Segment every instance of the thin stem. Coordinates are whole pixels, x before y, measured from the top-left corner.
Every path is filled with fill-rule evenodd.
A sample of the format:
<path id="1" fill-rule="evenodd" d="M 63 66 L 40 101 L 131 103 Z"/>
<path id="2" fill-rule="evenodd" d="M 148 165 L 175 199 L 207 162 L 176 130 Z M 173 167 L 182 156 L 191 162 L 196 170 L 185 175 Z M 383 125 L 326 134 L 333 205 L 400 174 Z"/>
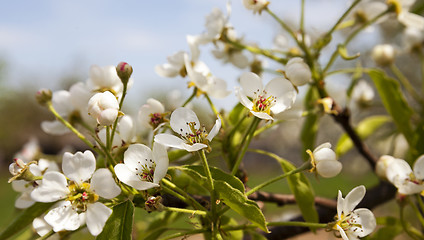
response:
<path id="1" fill-rule="evenodd" d="M 176 239 L 174 238 L 184 237 L 190 235 L 201 233 L 204 233 L 208 231 L 208 229 L 197 229 L 193 230 L 184 232 L 181 232 L 170 235 L 163 238 L 161 239 L 163 240 Z"/>
<path id="2" fill-rule="evenodd" d="M 421 66 L 421 80 L 422 84 L 421 89 L 421 94 L 423 94 L 424 96 L 424 55 L 422 51 L 420 49 L 419 54 L 419 55 Z"/>
<path id="3" fill-rule="evenodd" d="M 305 12 L 305 0 L 301 0 L 301 8 L 300 25 L 300 31 L 302 35 L 302 40 L 304 45 L 305 33 L 304 35 L 305 30 L 304 28 Z"/>
<path id="4" fill-rule="evenodd" d="M 56 233 L 52 230 L 50 231 L 44 235 L 36 239 L 37 240 L 43 240 L 47 239 L 54 234 Z"/>
<path id="5" fill-rule="evenodd" d="M 404 206 L 400 206 L 400 220 L 402 227 L 407 235 L 411 237 L 413 239 L 419 240 L 424 238 L 420 237 L 421 234 L 415 229 L 407 225 L 408 221 L 404 218 Z"/>
<path id="6" fill-rule="evenodd" d="M 363 30 L 367 27 L 375 22 L 380 18 L 391 11 L 390 9 L 387 10 L 381 13 L 375 17 L 358 28 L 348 36 L 343 44 L 343 46 L 347 46 L 350 42 L 352 40 Z M 329 61 L 325 67 L 323 71 L 324 75 L 332 65 L 336 59 L 339 54 L 339 52 L 337 48 L 333 53 Z"/>
<path id="7" fill-rule="evenodd" d="M 216 221 L 216 213 L 217 211 L 216 206 L 217 208 L 216 200 L 217 196 L 214 188 L 214 184 L 212 176 L 204 150 L 200 150 L 202 151 L 198 151 L 204 170 L 206 177 L 207 177 L 210 188 L 210 192 L 211 200 L 210 199 L 211 206 L 211 210 L 213 229 L 212 227 L 213 233 L 212 232 L 213 236 L 216 232 L 216 226 L 217 228 Z"/>
<path id="8" fill-rule="evenodd" d="M 270 222 L 266 225 L 269 226 L 295 226 L 302 227 L 319 228 L 325 228 L 329 225 L 328 224 L 322 223 L 301 222 L 292 221 L 288 221 L 286 222 Z"/>
<path id="9" fill-rule="evenodd" d="M 285 173 L 267 181 L 263 183 L 258 185 L 247 192 L 246 191 L 246 196 L 248 196 L 253 193 L 275 182 L 282 179 L 297 173 L 301 172 L 310 168 L 311 168 L 311 165 L 309 161 L 304 163 L 300 166 L 300 167 L 291 171 Z M 266 151 L 258 150 L 252 150 L 252 152 L 255 152 L 264 154 L 265 152 Z M 265 154 L 269 156 L 271 154 Z"/>
<path id="10" fill-rule="evenodd" d="M 416 194 L 417 201 L 421 211 L 422 212 L 424 213 L 424 204 L 422 198 L 419 194 Z"/>
<path id="11" fill-rule="evenodd" d="M 420 96 L 415 90 L 414 88 L 405 76 L 395 64 L 391 64 L 390 67 L 391 71 L 393 72 L 400 82 L 405 88 L 405 89 L 415 100 L 416 101 L 422 105 L 424 105 L 423 101 Z"/>
<path id="12" fill-rule="evenodd" d="M 225 128 L 225 121 L 223 121 L 223 119 L 221 115 L 207 94 L 205 93 L 204 95 L 208 102 L 211 108 L 215 115 L 217 115 L 221 120 L 221 124 L 222 128 Z"/>
<path id="13" fill-rule="evenodd" d="M 182 107 L 184 107 L 189 103 L 191 102 L 193 98 L 197 95 L 197 89 L 195 86 L 192 94 L 183 104 Z"/>
<path id="14" fill-rule="evenodd" d="M 276 121 L 275 121 L 270 124 L 268 124 L 260 128 L 254 132 L 254 136 L 256 136 L 267 130 L 284 121 L 285 120 L 278 120 Z"/>
<path id="15" fill-rule="evenodd" d="M 424 218 L 422 214 L 416 205 L 413 201 L 410 200 L 412 199 L 407 199 L 410 201 L 408 201 L 413 210 L 420 222 L 423 227 L 424 227 Z"/>
<path id="16" fill-rule="evenodd" d="M 185 213 L 193 215 L 199 215 L 206 216 L 207 214 L 207 212 L 200 210 L 193 210 L 181 208 L 169 207 L 165 207 L 164 210 L 169 211 L 183 213 Z"/>
<path id="17" fill-rule="evenodd" d="M 111 141 L 111 137 L 110 126 L 106 126 L 106 149 L 109 151 L 111 151 L 112 145 Z"/>
<path id="18" fill-rule="evenodd" d="M 255 117 L 252 122 L 247 132 L 246 133 L 240 146 L 241 149 L 238 151 L 238 155 L 235 163 L 232 169 L 232 170 L 231 174 L 234 175 L 236 174 L 238 170 L 242 160 L 248 147 L 249 146 L 252 139 L 255 131 L 258 125 L 261 120 L 260 118 Z"/>
<path id="19" fill-rule="evenodd" d="M 205 211 L 207 211 L 208 210 L 204 207 L 198 202 L 183 190 L 177 186 L 173 183 L 164 178 L 163 180 L 162 178 L 162 183 L 166 185 L 168 187 L 181 195 L 187 199 L 191 205 L 192 205 L 196 208 Z"/>
<path id="20" fill-rule="evenodd" d="M 69 129 L 79 138 L 87 145 L 94 150 L 97 151 L 93 144 L 89 141 L 88 141 L 86 137 L 75 128 L 67 121 L 61 116 L 60 116 L 54 108 L 51 101 L 50 101 L 46 103 L 49 110 L 50 110 L 57 119 Z"/>
<path id="21" fill-rule="evenodd" d="M 348 68 L 344 69 L 341 69 L 332 71 L 327 73 L 326 75 L 327 77 L 331 75 L 337 74 L 354 73 L 355 73 L 359 70 L 356 68 Z M 367 68 L 362 68 L 362 72 L 364 73 L 368 73 L 371 69 Z"/>
<path id="22" fill-rule="evenodd" d="M 119 111 L 121 111 L 123 104 L 127 91 L 127 84 L 125 83 L 123 83 L 123 91 L 121 99 L 119 105 Z M 118 116 L 115 121 L 112 128 L 112 134 L 111 132 L 110 142 L 113 143 L 113 141 L 117 126 L 119 118 L 119 116 Z M 108 149 L 110 150 L 109 147 Z"/>
<path id="23" fill-rule="evenodd" d="M 333 26 L 326 34 L 328 36 L 329 36 L 337 29 L 340 24 L 348 15 L 351 11 L 361 0 L 355 0 L 351 5 L 338 20 Z"/>

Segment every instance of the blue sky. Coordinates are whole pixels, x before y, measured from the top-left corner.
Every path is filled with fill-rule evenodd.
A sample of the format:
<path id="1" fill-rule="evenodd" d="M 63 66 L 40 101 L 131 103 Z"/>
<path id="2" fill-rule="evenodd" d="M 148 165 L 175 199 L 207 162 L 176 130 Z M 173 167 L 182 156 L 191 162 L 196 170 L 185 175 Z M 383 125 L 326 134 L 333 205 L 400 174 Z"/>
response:
<path id="1" fill-rule="evenodd" d="M 18 86 L 29 83 L 37 88 L 46 87 L 58 90 L 58 81 L 64 76 L 72 74 L 87 79 L 90 64 L 105 65 L 114 65 L 124 60 L 133 66 L 135 83 L 131 93 L 133 99 L 147 99 L 151 88 L 171 89 L 176 87 L 184 90 L 186 80 L 160 78 L 154 71 L 154 66 L 165 62 L 168 55 L 180 50 L 188 50 L 185 35 L 190 34 L 198 34 L 204 31 L 204 18 L 216 6 L 225 12 L 226 0 L 169 0 L 143 1 L 129 0 L 125 1 L 97 0 L 84 1 L 80 0 L 68 1 L 46 0 L 41 1 L 24 0 L 20 1 L 9 1 L 0 8 L 0 58 L 7 62 L 7 84 Z M 243 7 L 241 0 L 233 0 L 230 21 L 240 35 L 244 35 L 247 41 L 258 42 L 262 46 L 271 47 L 274 35 L 279 31 L 276 23 L 266 14 L 254 15 Z M 310 31 L 318 31 L 325 28 L 344 10 L 347 2 L 336 0 L 312 0 L 307 2 L 307 24 L 313 23 Z M 201 59 L 206 62 L 215 75 L 228 81 L 231 89 L 240 70 L 230 66 L 224 66 L 212 58 L 208 47 L 202 49 Z M 280 0 L 271 2 L 270 8 L 290 22 L 297 23 L 299 12 L 300 0 Z M 328 11 L 328 9 L 340 9 L 340 11 Z M 191 92 L 186 90 L 187 95 Z"/>

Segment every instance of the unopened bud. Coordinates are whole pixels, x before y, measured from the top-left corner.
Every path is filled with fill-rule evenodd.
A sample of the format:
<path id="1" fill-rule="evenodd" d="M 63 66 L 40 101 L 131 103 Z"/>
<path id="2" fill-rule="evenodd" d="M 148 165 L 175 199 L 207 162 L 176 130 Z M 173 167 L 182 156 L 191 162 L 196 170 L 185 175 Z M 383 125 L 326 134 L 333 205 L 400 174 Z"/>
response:
<path id="1" fill-rule="evenodd" d="M 133 72 L 132 66 L 125 62 L 120 62 L 117 66 L 116 68 L 117 74 L 121 80 L 124 85 L 125 85 L 128 83 L 129 79 L 131 76 Z"/>
<path id="2" fill-rule="evenodd" d="M 396 160 L 394 157 L 388 155 L 384 155 L 380 157 L 376 164 L 376 168 L 375 169 L 377 176 L 378 176 L 382 179 L 387 180 L 387 177 L 386 172 L 387 168 L 392 162 Z"/>
<path id="3" fill-rule="evenodd" d="M 52 98 L 52 91 L 48 89 L 40 89 L 36 94 L 36 99 L 38 103 L 44 106 L 48 103 L 46 102 L 50 102 Z"/>
<path id="4" fill-rule="evenodd" d="M 373 59 L 378 65 L 383 66 L 387 66 L 393 63 L 395 56 L 395 50 L 392 45 L 388 44 L 382 44 L 374 47 L 372 51 L 372 57 Z"/>
<path id="5" fill-rule="evenodd" d="M 152 196 L 151 195 L 145 203 L 145 205 L 146 211 L 150 212 L 155 211 L 162 211 L 164 206 L 162 204 L 162 198 L 159 196 L 156 197 Z"/>

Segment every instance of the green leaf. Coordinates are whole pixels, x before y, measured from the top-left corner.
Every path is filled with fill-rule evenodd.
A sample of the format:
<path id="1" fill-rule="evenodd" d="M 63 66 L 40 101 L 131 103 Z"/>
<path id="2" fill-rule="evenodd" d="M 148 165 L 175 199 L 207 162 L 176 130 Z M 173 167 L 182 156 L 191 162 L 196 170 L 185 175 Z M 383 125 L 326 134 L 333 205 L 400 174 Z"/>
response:
<path id="1" fill-rule="evenodd" d="M 340 44 L 339 46 L 338 44 L 338 51 L 341 57 L 346 60 L 353 60 L 359 57 L 360 55 L 360 53 L 356 53 L 355 55 L 350 56 L 345 46 Z"/>
<path id="2" fill-rule="evenodd" d="M 410 147 L 414 147 L 414 132 L 410 120 L 413 112 L 405 99 L 398 82 L 394 79 L 389 77 L 383 72 L 379 70 L 376 69 L 368 71 L 369 75 L 373 81 L 379 94 L 385 108 L 392 118 L 399 131 L 402 133 L 408 142 Z"/>
<path id="3" fill-rule="evenodd" d="M 167 230 L 167 226 L 177 220 L 183 214 L 178 214 L 180 213 L 165 211 L 167 212 L 163 212 L 159 213 L 155 216 L 153 216 L 154 219 L 150 222 L 146 229 L 146 231 L 141 233 L 142 234 L 141 238 L 144 240 L 155 240 L 159 238 Z"/>
<path id="4" fill-rule="evenodd" d="M 229 184 L 223 181 L 218 180 L 214 181 L 215 189 L 218 194 L 219 198 L 225 204 L 242 216 L 246 218 L 262 230 L 268 233 L 269 231 L 267 228 L 265 218 L 259 207 L 256 202 L 248 199 L 245 194 L 239 191 L 238 189 L 234 188 Z"/>
<path id="5" fill-rule="evenodd" d="M 302 215 L 306 222 L 310 222 L 317 223 L 318 221 L 318 216 L 317 212 L 315 208 L 314 194 L 313 189 L 309 181 L 303 173 L 297 173 L 287 177 L 288 184 L 291 191 L 294 195 L 298 206 L 301 211 Z M 284 172 L 288 172 L 296 169 L 296 167 L 286 160 L 279 157 L 278 159 Z"/>
<path id="6" fill-rule="evenodd" d="M 97 237 L 96 239 L 101 240 L 131 240 L 132 229 L 133 225 L 134 207 L 133 203 L 129 200 L 127 201 L 115 206 L 111 215 L 107 221 L 103 230 Z"/>
<path id="7" fill-rule="evenodd" d="M 305 161 L 310 157 L 306 152 L 306 150 L 314 148 L 316 136 L 318 130 L 319 118 L 317 114 L 313 113 L 313 109 L 315 108 L 316 100 L 319 98 L 318 93 L 314 87 L 310 87 L 305 97 L 304 104 L 305 111 L 307 111 L 310 113 L 306 117 L 302 127 L 300 138 L 302 143 L 302 156 Z"/>
<path id="8" fill-rule="evenodd" d="M 9 226 L 0 233 L 0 239 L 6 239 L 18 233 L 30 224 L 31 224 L 34 218 L 38 217 L 48 210 L 53 204 L 54 203 L 42 203 L 38 202 L 26 209 L 21 211 L 15 219 L 11 222 Z"/>
<path id="9" fill-rule="evenodd" d="M 168 151 L 168 154 L 169 162 L 172 162 L 177 160 L 189 154 L 189 152 L 185 150 L 177 149 L 175 150 Z"/>
<path id="10" fill-rule="evenodd" d="M 246 109 L 241 103 L 238 103 L 232 110 L 229 114 L 228 119 L 231 125 L 236 125 L 241 118 L 244 113 L 244 111 L 242 111 Z"/>
<path id="11" fill-rule="evenodd" d="M 366 118 L 359 123 L 355 130 L 361 139 L 364 140 L 374 133 L 374 132 L 386 123 L 391 121 L 391 118 L 387 116 L 382 116 L 376 115 L 378 116 L 373 116 Z M 344 155 L 347 152 L 353 147 L 353 143 L 348 135 L 345 133 L 340 137 L 335 150 L 337 155 L 340 156 Z"/>
<path id="12" fill-rule="evenodd" d="M 243 183 L 237 178 L 214 167 L 210 167 L 211 172 L 214 183 L 215 191 L 218 195 L 219 199 L 236 212 L 242 216 L 246 217 L 250 221 L 264 231 L 268 232 L 264 215 L 263 215 L 256 202 L 250 200 L 246 197 Z M 177 168 L 183 171 L 206 189 L 209 189 L 209 185 L 202 166 L 184 166 L 184 167 Z"/>
<path id="13" fill-rule="evenodd" d="M 243 183 L 236 177 L 230 174 L 226 173 L 219 169 L 214 167 L 210 167 L 211 175 L 212 173 L 212 177 L 216 182 L 216 180 L 220 180 L 226 182 L 244 194 L 245 190 Z M 188 166 L 184 166 L 184 169 L 188 169 L 192 170 L 196 172 L 202 176 L 202 179 L 197 178 L 197 180 L 201 180 L 203 185 L 205 188 L 209 187 L 207 182 L 206 179 L 206 175 L 205 175 L 203 166 L 195 165 L 192 165 Z M 204 178 L 204 182 L 203 184 L 203 180 Z"/>

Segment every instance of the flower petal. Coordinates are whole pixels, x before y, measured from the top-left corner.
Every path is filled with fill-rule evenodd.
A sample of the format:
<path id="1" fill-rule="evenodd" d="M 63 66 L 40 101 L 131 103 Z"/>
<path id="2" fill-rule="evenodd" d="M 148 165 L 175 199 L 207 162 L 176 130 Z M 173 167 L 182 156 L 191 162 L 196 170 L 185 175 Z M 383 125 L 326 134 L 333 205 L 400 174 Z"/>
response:
<path id="1" fill-rule="evenodd" d="M 95 171 L 91 179 L 90 185 L 90 189 L 91 189 L 100 196 L 104 198 L 111 199 L 117 196 L 121 193 L 121 190 L 117 185 L 114 180 L 111 172 L 106 168 L 101 168 Z"/>
<path id="2" fill-rule="evenodd" d="M 80 226 L 80 220 L 78 214 L 72 207 L 70 202 L 68 201 L 64 201 L 62 202 L 61 202 L 59 207 L 54 208 L 47 213 L 44 218 L 44 219 L 48 224 L 52 226 L 54 231 L 57 232 L 64 230 L 67 230 L 72 231 L 78 229 Z"/>
<path id="3" fill-rule="evenodd" d="M 170 134 L 158 134 L 154 137 L 154 141 L 158 143 L 162 144 L 169 147 L 172 147 L 180 149 L 184 149 L 184 142 L 182 139 Z"/>
<path id="4" fill-rule="evenodd" d="M 151 164 L 150 160 L 152 159 L 152 152 L 150 148 L 143 144 L 131 144 L 125 152 L 124 155 L 124 162 L 127 167 L 132 171 L 136 173 L 138 173 L 142 171 L 141 167 L 147 164 L 149 167 Z"/>
<path id="5" fill-rule="evenodd" d="M 386 176 L 388 180 L 396 186 L 399 187 L 406 178 L 409 178 L 410 173 L 412 173 L 412 170 L 410 166 L 405 160 L 400 159 L 396 159 L 387 167 L 386 172 Z"/>
<path id="6" fill-rule="evenodd" d="M 324 143 L 315 148 L 313 152 L 316 153 L 314 152 L 321 150 L 319 149 L 327 148 L 331 149 L 332 146 L 331 143 L 327 142 L 325 143 Z"/>
<path id="7" fill-rule="evenodd" d="M 34 219 L 32 224 L 33 226 L 33 227 L 39 236 L 43 236 L 50 232 L 52 229 L 52 228 L 43 218 L 39 217 L 38 217 Z"/>
<path id="8" fill-rule="evenodd" d="M 154 174 L 153 183 L 159 183 L 162 178 L 166 175 L 168 168 L 169 164 L 169 160 L 167 152 L 165 146 L 159 143 L 155 142 L 153 145 L 153 151 L 152 149 L 154 162 L 156 163 L 156 166 Z"/>
<path id="9" fill-rule="evenodd" d="M 344 204 L 343 207 L 343 212 L 346 214 L 352 212 L 353 210 L 359 203 L 363 198 L 365 196 L 366 188 L 362 185 L 357 187 L 356 187 L 349 192 L 345 198 Z"/>
<path id="10" fill-rule="evenodd" d="M 235 90 L 236 95 L 239 100 L 241 104 L 250 110 L 253 108 L 253 102 L 249 100 L 244 92 L 241 88 L 237 87 Z"/>
<path id="11" fill-rule="evenodd" d="M 318 162 L 316 167 L 317 169 L 318 174 L 322 176 L 322 177 L 329 178 L 333 177 L 339 174 L 342 168 L 342 164 L 338 161 L 334 160 L 325 160 Z"/>
<path id="12" fill-rule="evenodd" d="M 62 169 L 64 173 L 69 179 L 79 183 L 86 181 L 90 179 L 96 168 L 96 160 L 93 153 L 87 149 L 84 153 L 80 152 L 74 154 L 68 153 L 70 152 L 65 152 L 63 156 Z"/>
<path id="13" fill-rule="evenodd" d="M 271 107 L 271 111 L 275 114 L 279 113 L 287 109 L 291 108 L 296 98 L 296 92 L 291 82 L 283 78 L 279 77 L 273 79 L 265 86 L 265 90 L 267 94 L 267 96 L 274 96 L 276 101 L 274 105 Z"/>
<path id="14" fill-rule="evenodd" d="M 214 126 L 213 127 L 206 138 L 208 141 L 212 141 L 213 138 L 218 134 L 221 127 L 221 120 L 219 116 L 217 116 L 217 119 Z"/>
<path id="15" fill-rule="evenodd" d="M 362 238 L 363 237 L 370 234 L 371 233 L 375 230 L 377 224 L 376 223 L 376 219 L 373 213 L 368 209 L 364 208 L 360 208 L 353 211 L 353 213 L 357 215 L 358 216 L 357 221 L 356 223 L 361 225 L 362 226 L 361 231 L 357 230 L 353 232 L 357 234 L 357 236 L 358 236 Z"/>
<path id="16" fill-rule="evenodd" d="M 117 176 L 119 180 L 132 187 L 133 187 L 138 190 L 146 190 L 154 187 L 158 187 L 159 185 L 158 184 L 149 182 L 141 181 L 140 177 L 134 172 L 133 172 L 124 164 L 117 164 L 114 169 Z"/>
<path id="17" fill-rule="evenodd" d="M 341 219 L 341 215 L 343 212 L 344 199 L 342 196 L 342 193 L 339 189 L 338 193 L 337 204 L 337 215 L 338 219 Z"/>
<path id="18" fill-rule="evenodd" d="M 255 94 L 253 93 L 256 92 L 259 94 L 262 92 L 263 88 L 262 80 L 261 79 L 257 74 L 250 72 L 246 72 L 242 74 L 240 78 L 240 84 L 242 88 L 244 93 L 249 97 L 253 98 Z"/>
<path id="19" fill-rule="evenodd" d="M 187 150 L 189 152 L 194 152 L 204 148 L 207 148 L 207 145 L 202 143 L 196 143 L 192 145 L 191 145 L 184 143 L 183 144 L 183 149 Z"/>
<path id="20" fill-rule="evenodd" d="M 414 168 L 414 175 L 415 175 L 417 179 L 424 179 L 424 155 L 422 155 L 415 161 L 414 165 L 413 170 Z"/>
<path id="21" fill-rule="evenodd" d="M 24 192 L 16 199 L 15 203 L 15 207 L 19 209 L 24 209 L 29 207 L 33 205 L 35 202 L 31 197 L 30 192 Z"/>
<path id="22" fill-rule="evenodd" d="M 195 126 L 195 127 L 199 128 L 200 127 L 200 123 L 197 116 L 194 111 L 188 108 L 182 107 L 178 108 L 172 112 L 170 119 L 170 123 L 171 127 L 176 133 L 184 135 L 187 133 L 191 133 L 190 127 L 189 127 L 188 123 L 194 122 Z"/>
<path id="23" fill-rule="evenodd" d="M 32 191 L 31 196 L 35 201 L 40 202 L 53 202 L 66 197 L 69 192 L 67 181 L 66 177 L 62 174 L 58 172 L 46 172 L 42 180 L 40 185 Z"/>
<path id="24" fill-rule="evenodd" d="M 52 121 L 44 121 L 41 123 L 41 127 L 44 132 L 51 135 L 55 135 L 57 136 L 66 134 L 71 132 L 67 127 L 60 122 L 56 120 Z"/>
<path id="25" fill-rule="evenodd" d="M 119 131 L 119 134 L 122 139 L 123 140 L 128 143 L 131 142 L 131 141 L 135 135 L 135 128 L 133 119 L 128 115 L 124 115 L 119 121 L 118 127 Z"/>
<path id="26" fill-rule="evenodd" d="M 336 155 L 334 151 L 329 148 L 322 148 L 317 151 L 314 151 L 313 155 L 317 163 L 321 161 L 337 161 L 336 159 Z"/>
<path id="27" fill-rule="evenodd" d="M 268 120 L 273 120 L 273 118 L 268 114 L 264 112 L 260 112 L 250 111 L 253 115 L 261 119 Z"/>
<path id="28" fill-rule="evenodd" d="M 102 231 L 105 224 L 107 220 L 112 213 L 112 210 L 107 207 L 103 204 L 99 202 L 95 202 L 97 203 L 90 204 L 87 206 L 86 219 L 87 228 L 92 235 L 95 236 L 99 235 Z"/>
<path id="29" fill-rule="evenodd" d="M 347 236 L 344 230 L 338 225 L 337 226 L 338 231 L 339 229 L 340 234 L 343 239 L 344 240 L 350 240 Z"/>

